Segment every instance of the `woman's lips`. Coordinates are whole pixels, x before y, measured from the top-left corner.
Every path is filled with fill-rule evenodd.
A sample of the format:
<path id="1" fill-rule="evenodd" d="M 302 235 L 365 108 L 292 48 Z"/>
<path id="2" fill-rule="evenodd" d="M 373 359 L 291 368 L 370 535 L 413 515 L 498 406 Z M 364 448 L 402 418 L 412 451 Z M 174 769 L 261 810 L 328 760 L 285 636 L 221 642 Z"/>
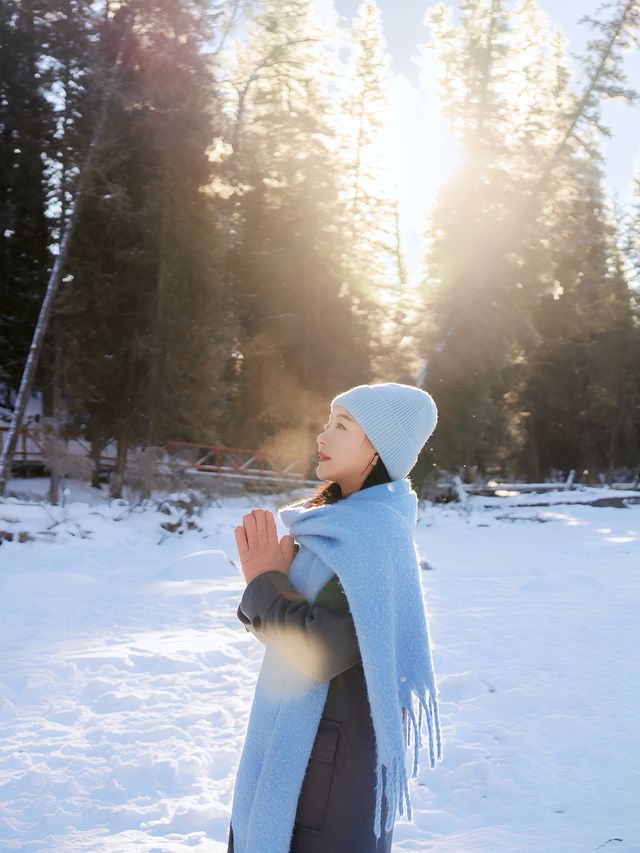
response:
<path id="1" fill-rule="evenodd" d="M 319 461 L 325 461 L 330 459 L 330 457 L 326 456 L 323 454 L 319 453 L 318 455 Z"/>

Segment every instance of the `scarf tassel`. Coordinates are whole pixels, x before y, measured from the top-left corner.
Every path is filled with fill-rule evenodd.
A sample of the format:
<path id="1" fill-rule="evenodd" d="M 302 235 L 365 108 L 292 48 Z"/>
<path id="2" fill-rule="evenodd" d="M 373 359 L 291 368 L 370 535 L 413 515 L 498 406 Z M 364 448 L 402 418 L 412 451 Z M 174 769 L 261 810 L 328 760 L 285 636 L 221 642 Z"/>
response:
<path id="1" fill-rule="evenodd" d="M 407 821 L 412 819 L 412 813 L 408 780 L 405 764 L 394 757 L 389 767 L 383 763 L 376 764 L 376 810 L 374 828 L 376 838 L 380 837 L 381 829 L 382 794 L 383 790 L 387 799 L 388 808 L 385 824 L 385 831 L 392 829 L 397 805 L 400 815 L 405 815 L 405 805 Z M 424 696 L 416 694 L 418 701 L 418 718 L 416 722 L 413 692 L 407 710 L 411 725 L 407 726 L 406 746 L 410 746 L 413 732 L 414 757 L 410 779 L 417 778 L 419 766 L 419 749 L 423 744 L 421 728 L 423 720 L 426 718 L 429 737 L 429 759 L 430 767 L 434 768 L 438 760 L 442 760 L 442 744 L 438 706 L 432 690 L 426 690 Z"/>
<path id="2" fill-rule="evenodd" d="M 423 718 L 426 719 L 429 738 L 429 763 L 431 768 L 435 767 L 437 762 L 442 759 L 442 744 L 438 703 L 433 690 L 426 690 L 424 695 L 416 694 L 419 704 L 417 722 L 413 706 L 414 702 L 412 694 L 410 705 L 407 709 L 411 724 L 407 731 L 406 745 L 410 745 L 412 731 L 414 746 L 414 759 L 411 778 L 416 778 L 418 774 L 418 749 L 423 746 L 422 729 Z"/>

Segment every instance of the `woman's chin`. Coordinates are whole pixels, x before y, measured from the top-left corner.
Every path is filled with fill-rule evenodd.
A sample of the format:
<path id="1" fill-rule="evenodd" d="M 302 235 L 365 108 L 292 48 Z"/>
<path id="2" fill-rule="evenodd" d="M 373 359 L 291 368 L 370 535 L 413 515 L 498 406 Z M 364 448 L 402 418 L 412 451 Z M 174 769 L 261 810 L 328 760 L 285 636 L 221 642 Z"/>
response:
<path id="1" fill-rule="evenodd" d="M 316 473 L 319 479 L 327 480 L 331 479 L 329 474 L 327 471 L 327 467 L 324 461 L 319 461 L 316 467 Z"/>

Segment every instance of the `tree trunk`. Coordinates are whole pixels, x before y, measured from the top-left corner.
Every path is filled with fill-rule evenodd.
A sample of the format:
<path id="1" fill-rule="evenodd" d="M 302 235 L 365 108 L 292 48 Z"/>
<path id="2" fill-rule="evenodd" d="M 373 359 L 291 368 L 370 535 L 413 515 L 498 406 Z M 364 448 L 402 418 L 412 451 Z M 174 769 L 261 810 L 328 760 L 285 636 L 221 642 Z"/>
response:
<path id="1" fill-rule="evenodd" d="M 91 482 L 92 487 L 100 488 L 100 474 L 101 436 L 101 426 L 96 414 L 91 414 L 89 422 L 90 457 L 93 463 Z"/>
<path id="2" fill-rule="evenodd" d="M 116 58 L 110 72 L 101 109 L 92 136 L 88 151 L 81 168 L 76 195 L 71 206 L 71 212 L 64 229 L 58 252 L 52 268 L 18 391 L 12 417 L 0 458 L 0 496 L 4 494 L 20 429 L 30 394 L 37 366 L 54 301 L 58 291 L 66 258 L 78 219 L 80 205 L 90 186 L 96 149 L 104 132 L 109 104 L 118 76 L 127 41 L 133 22 L 124 18 L 122 22 L 123 29 Z"/>
<path id="3" fill-rule="evenodd" d="M 60 433 L 60 423 L 62 412 L 61 365 L 61 350 L 59 338 L 59 323 L 54 319 L 52 323 L 53 351 L 52 404 L 52 418 L 48 428 L 58 437 Z M 54 505 L 58 505 L 60 496 L 61 479 L 54 464 L 50 470 L 49 495 L 49 502 Z"/>
<path id="4" fill-rule="evenodd" d="M 129 441 L 124 424 L 121 424 L 119 428 L 117 438 L 115 467 L 112 473 L 110 483 L 110 495 L 113 499 L 122 497 L 122 487 L 124 483 L 126 468 L 126 462 L 129 445 Z"/>

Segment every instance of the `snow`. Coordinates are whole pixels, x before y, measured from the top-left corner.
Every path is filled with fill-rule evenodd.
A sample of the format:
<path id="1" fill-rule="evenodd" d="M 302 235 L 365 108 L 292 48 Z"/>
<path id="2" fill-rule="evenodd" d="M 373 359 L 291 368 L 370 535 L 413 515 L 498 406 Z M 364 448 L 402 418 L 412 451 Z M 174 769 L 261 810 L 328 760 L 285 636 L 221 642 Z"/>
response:
<path id="1" fill-rule="evenodd" d="M 203 511 L 201 529 L 170 535 L 160 527 L 167 515 L 109 499 L 103 491 L 72 484 L 65 509 L 35 502 L 34 495 L 46 495 L 46 479 L 10 480 L 8 491 L 30 493 L 31 499 L 7 497 L 0 504 L 0 530 L 15 533 L 0 548 L 0 851 L 225 851 L 234 777 L 264 647 L 238 621 L 235 611 L 244 587 L 232 529 L 254 505 L 276 510 L 292 495 L 232 497 Z M 612 492 L 596 488 L 501 498 L 470 497 L 467 506 L 421 503 L 416 539 L 425 567 L 423 574 L 439 688 L 444 761 L 431 770 L 422 747 L 420 776 L 412 782 L 413 821 L 396 818 L 393 851 L 532 851 L 548 853 L 605 850 L 640 851 L 638 732 L 639 676 L 640 504 L 619 508 L 580 504 Z M 35 539 L 19 543 L 18 531 L 28 531 Z"/>

